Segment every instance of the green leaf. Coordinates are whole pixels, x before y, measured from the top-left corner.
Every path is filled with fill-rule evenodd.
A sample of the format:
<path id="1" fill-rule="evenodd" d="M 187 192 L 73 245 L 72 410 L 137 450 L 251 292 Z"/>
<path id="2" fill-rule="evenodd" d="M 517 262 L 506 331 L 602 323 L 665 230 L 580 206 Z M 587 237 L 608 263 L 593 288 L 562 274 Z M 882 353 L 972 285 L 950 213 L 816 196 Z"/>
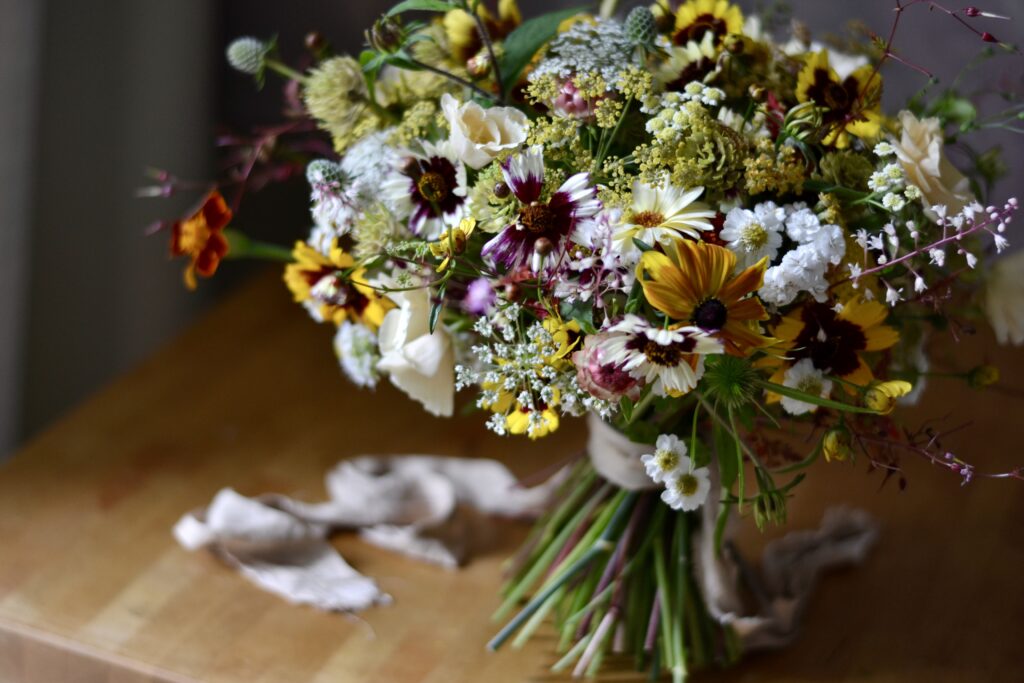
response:
<path id="1" fill-rule="evenodd" d="M 503 44 L 504 54 L 500 61 L 499 68 L 506 95 L 516 84 L 520 75 L 540 48 L 554 37 L 561 22 L 585 10 L 585 8 L 575 8 L 556 11 L 533 18 L 523 23 L 507 36 Z"/>
<path id="2" fill-rule="evenodd" d="M 593 322 L 593 311 L 591 305 L 584 302 L 578 301 L 571 303 L 562 301 L 560 308 L 561 318 L 575 321 L 579 324 L 582 331 L 586 334 L 595 334 L 597 330 Z"/>
<path id="3" fill-rule="evenodd" d="M 782 385 L 762 380 L 759 384 L 762 388 L 770 392 L 822 407 L 829 408 L 840 411 L 855 413 L 877 415 L 878 412 L 870 409 L 824 398 Z"/>
<path id="4" fill-rule="evenodd" d="M 430 334 L 433 334 L 440 316 L 443 306 L 446 284 L 442 284 L 438 291 L 437 297 L 437 301 L 432 305 L 429 316 L 429 330 Z"/>
<path id="5" fill-rule="evenodd" d="M 390 9 L 387 13 L 387 16 L 393 16 L 408 11 L 423 11 L 446 12 L 456 7 L 452 3 L 444 0 L 404 0 Z"/>
<path id="6" fill-rule="evenodd" d="M 715 420 L 714 435 L 715 450 L 719 462 L 721 485 L 727 489 L 731 489 L 738 476 L 738 462 L 735 455 L 736 445 L 734 437 Z"/>
<path id="7" fill-rule="evenodd" d="M 632 417 L 634 405 L 633 401 L 624 396 L 620 400 L 619 406 L 622 416 L 628 425 L 632 420 Z"/>
<path id="8" fill-rule="evenodd" d="M 634 237 L 633 240 L 634 245 L 642 252 L 652 251 L 653 247 L 649 244 L 642 240 L 638 238 Z"/>

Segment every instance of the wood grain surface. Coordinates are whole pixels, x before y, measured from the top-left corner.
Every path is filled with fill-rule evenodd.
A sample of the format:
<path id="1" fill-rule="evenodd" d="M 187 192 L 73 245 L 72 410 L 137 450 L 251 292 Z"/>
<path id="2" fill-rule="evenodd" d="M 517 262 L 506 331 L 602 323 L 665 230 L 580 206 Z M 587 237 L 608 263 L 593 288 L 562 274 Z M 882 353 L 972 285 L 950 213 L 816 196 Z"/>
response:
<path id="1" fill-rule="evenodd" d="M 312 324 L 288 299 L 276 276 L 260 278 L 157 356 L 67 416 L 0 469 L 0 682 L 209 682 L 415 683 L 552 681 L 550 639 L 540 638 L 522 650 L 485 653 L 484 644 L 497 628 L 488 617 L 496 606 L 501 564 L 526 532 L 519 523 L 482 520 L 477 555 L 456 572 L 414 562 L 341 535 L 336 543 L 354 567 L 378 579 L 396 602 L 354 618 L 295 607 L 262 592 L 205 553 L 190 554 L 176 546 L 169 531 L 182 512 L 205 503 L 224 485 L 248 494 L 275 491 L 309 499 L 323 498 L 322 475 L 336 460 L 361 453 L 433 453 L 498 457 L 526 476 L 583 444 L 582 424 L 569 422 L 554 436 L 536 443 L 487 435 L 478 416 L 438 421 L 388 387 L 361 393 L 345 383 L 331 354 L 329 329 Z M 1024 682 L 1024 531 L 1024 482 L 980 481 L 962 489 L 957 479 L 922 462 L 907 460 L 909 487 L 902 493 L 859 465 L 816 464 L 792 505 L 790 528 L 815 526 L 827 505 L 850 504 L 867 508 L 883 520 L 883 538 L 865 568 L 829 574 L 812 601 L 800 641 L 786 651 L 749 657 L 736 670 L 695 676 L 694 681 L 833 682 Z M 974 424 L 948 441 L 988 470 L 1024 460 L 1021 400 L 996 391 L 975 392 L 935 379 L 923 404 L 909 415 L 910 422 L 957 412 L 949 421 Z M 1024 364 L 1018 351 L 999 349 L 984 336 L 945 350 L 939 361 L 967 368 L 979 354 L 1002 365 L 1006 385 L 1024 385 Z M 745 525 L 745 545 L 754 550 L 764 539 Z M 604 681 L 641 680 L 626 672 L 611 671 Z"/>

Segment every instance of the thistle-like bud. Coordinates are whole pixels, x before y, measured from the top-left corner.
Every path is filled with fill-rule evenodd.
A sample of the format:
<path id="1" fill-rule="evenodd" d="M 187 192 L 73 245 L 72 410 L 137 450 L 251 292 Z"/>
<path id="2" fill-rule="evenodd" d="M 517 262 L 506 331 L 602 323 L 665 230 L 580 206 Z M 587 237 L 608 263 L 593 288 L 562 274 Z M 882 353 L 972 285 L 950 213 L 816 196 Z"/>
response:
<path id="1" fill-rule="evenodd" d="M 370 45 L 379 51 L 389 53 L 394 52 L 400 48 L 403 40 L 403 31 L 400 23 L 392 17 L 382 17 L 373 24 L 368 36 Z"/>
<path id="2" fill-rule="evenodd" d="M 995 384 L 1000 381 L 1000 372 L 998 368 L 992 365 L 985 364 L 973 368 L 968 374 L 968 382 L 971 387 L 977 389 L 982 389 Z"/>
<path id="3" fill-rule="evenodd" d="M 267 56 L 272 48 L 272 44 L 252 37 L 243 37 L 235 40 L 229 45 L 226 51 L 226 56 L 229 63 L 233 68 L 243 73 L 259 76 L 265 67 Z"/>
<path id="4" fill-rule="evenodd" d="M 625 33 L 630 42 L 639 46 L 649 46 L 653 45 L 658 33 L 657 21 L 649 8 L 645 6 L 637 6 L 630 11 L 625 21 Z"/>

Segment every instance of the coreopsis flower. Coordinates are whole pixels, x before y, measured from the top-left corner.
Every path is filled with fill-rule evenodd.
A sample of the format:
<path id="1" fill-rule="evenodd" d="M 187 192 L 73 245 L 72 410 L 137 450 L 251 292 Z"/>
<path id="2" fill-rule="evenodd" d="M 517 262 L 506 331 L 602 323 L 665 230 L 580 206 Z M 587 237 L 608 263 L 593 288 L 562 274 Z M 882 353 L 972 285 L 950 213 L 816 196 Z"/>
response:
<path id="1" fill-rule="evenodd" d="M 232 220 L 232 212 L 219 192 L 214 190 L 206 197 L 198 210 L 186 219 L 175 222 L 171 228 L 170 252 L 172 256 L 187 256 L 190 260 L 184 272 L 184 282 L 189 289 L 194 290 L 197 285 L 196 275 L 208 278 L 215 273 L 221 260 L 228 253 L 228 242 L 222 231 Z"/>
<path id="2" fill-rule="evenodd" d="M 654 453 L 642 455 L 640 459 L 644 466 L 647 474 L 655 483 L 666 483 L 672 477 L 679 473 L 683 467 L 683 460 L 687 458 L 688 449 L 685 443 L 673 434 L 660 434 L 656 440 Z"/>
<path id="3" fill-rule="evenodd" d="M 807 357 L 797 362 L 785 371 L 782 384 L 810 395 L 828 399 L 832 388 L 832 381 L 825 378 L 822 371 L 814 367 L 813 361 Z M 802 415 L 814 411 L 818 408 L 815 404 L 784 396 L 780 400 L 783 409 L 791 415 Z"/>
<path id="4" fill-rule="evenodd" d="M 464 66 L 472 59 L 478 56 L 485 47 L 480 37 L 479 30 L 473 17 L 463 9 L 454 9 L 447 12 L 442 20 L 449 49 L 454 60 Z M 493 41 L 499 41 L 512 32 L 523 21 L 516 0 L 499 0 L 497 17 L 491 14 L 484 1 L 476 5 L 476 11 Z"/>
<path id="5" fill-rule="evenodd" d="M 945 206 L 948 215 L 956 215 L 974 200 L 969 181 L 948 159 L 943 152 L 944 136 L 940 122 L 937 118 L 918 119 L 912 112 L 902 111 L 899 115 L 902 130 L 900 139 L 892 141 L 898 161 L 910 183 L 920 191 L 928 214 L 934 219 L 935 215 L 930 207 L 937 205 Z"/>
<path id="6" fill-rule="evenodd" d="M 689 83 L 703 81 L 719 70 L 716 36 L 712 31 L 707 31 L 701 40 L 688 42 L 682 45 L 673 45 L 668 48 L 666 60 L 656 66 L 655 79 L 669 90 L 681 90 Z"/>
<path id="7" fill-rule="evenodd" d="M 995 333 L 998 343 L 1018 346 L 1024 343 L 1024 249 L 996 260 L 986 274 L 984 302 L 986 315 Z"/>
<path id="8" fill-rule="evenodd" d="M 510 434 L 517 435 L 526 435 L 532 440 L 544 437 L 557 430 L 560 424 L 559 412 L 554 409 L 558 406 L 560 399 L 560 394 L 557 389 L 552 392 L 549 402 L 536 402 L 532 405 L 525 404 L 517 400 L 511 409 L 505 417 L 505 427 Z"/>
<path id="9" fill-rule="evenodd" d="M 780 342 L 775 348 L 789 360 L 770 358 L 763 360 L 762 366 L 778 366 L 772 378 L 772 382 L 783 383 L 788 366 L 808 358 L 815 369 L 858 385 L 867 385 L 874 379 L 871 370 L 862 357 L 863 353 L 888 349 L 897 343 L 899 335 L 895 329 L 884 324 L 889 311 L 883 303 L 856 298 L 842 303 L 840 312 L 828 303 L 809 302 L 785 317 L 771 331 Z"/>
<path id="10" fill-rule="evenodd" d="M 442 232 L 437 241 L 430 244 L 431 253 L 438 258 L 444 258 L 437 268 L 437 272 L 442 272 L 447 269 L 452 258 L 464 252 L 469 239 L 476 227 L 476 220 L 470 217 L 462 219 L 457 227 L 451 228 Z"/>
<path id="11" fill-rule="evenodd" d="M 607 352 L 602 346 L 603 342 L 609 338 L 609 334 L 604 332 L 585 336 L 582 347 L 572 354 L 572 361 L 577 373 L 577 382 L 581 388 L 596 398 L 608 401 L 617 401 L 625 396 L 635 401 L 640 397 L 641 385 L 637 378 L 624 369 L 622 364 L 610 363 L 607 359 Z"/>
<path id="12" fill-rule="evenodd" d="M 379 372 L 376 367 L 380 358 L 376 335 L 369 327 L 345 319 L 338 328 L 334 338 L 334 350 L 344 373 L 356 386 L 374 388 L 379 380 Z"/>
<path id="13" fill-rule="evenodd" d="M 426 410 L 436 416 L 451 416 L 454 404 L 454 353 L 449 332 L 440 324 L 430 331 L 429 318 L 431 306 L 430 295 L 427 287 L 404 291 L 390 292 L 389 296 L 396 306 L 385 316 L 378 332 L 379 346 L 381 357 L 376 369 L 387 374 L 392 384 L 423 405 Z"/>
<path id="14" fill-rule="evenodd" d="M 719 236 L 737 256 L 740 265 L 747 266 L 767 257 L 769 262 L 774 260 L 782 243 L 782 233 L 785 227 L 786 213 L 785 209 L 769 201 L 758 204 L 751 210 L 738 207 L 729 211 Z"/>
<path id="15" fill-rule="evenodd" d="M 463 216 L 466 193 L 466 169 L 446 141 L 437 145 L 427 142 L 421 142 L 421 150 L 409 151 L 401 166 L 395 169 L 381 188 L 385 198 L 391 203 L 397 216 L 408 219 L 408 227 L 413 234 L 425 239 L 432 240 L 438 237 L 446 225 L 458 223 Z"/>
<path id="16" fill-rule="evenodd" d="M 296 302 L 304 304 L 312 317 L 319 322 L 330 321 L 339 326 L 346 320 L 356 321 L 375 331 L 380 326 L 391 304 L 379 296 L 367 280 L 365 269 L 358 267 L 352 256 L 339 247 L 335 239 L 326 255 L 304 242 L 297 242 L 293 251 L 294 262 L 286 266 L 284 279 Z"/>
<path id="17" fill-rule="evenodd" d="M 893 380 L 874 384 L 868 388 L 864 396 L 864 404 L 868 408 L 882 414 L 889 414 L 894 410 L 898 399 L 908 394 L 913 390 L 913 386 L 908 382 L 900 380 Z"/>
<path id="18" fill-rule="evenodd" d="M 867 139 L 875 138 L 880 134 L 881 126 L 880 101 L 880 77 L 871 66 L 861 66 L 844 79 L 830 66 L 828 50 L 807 54 L 804 66 L 799 75 L 797 89 L 797 98 L 800 103 L 811 102 L 824 109 L 822 121 L 827 130 L 823 143 L 844 149 L 850 145 L 850 135 Z"/>
<path id="19" fill-rule="evenodd" d="M 498 106 L 485 109 L 475 102 L 461 103 L 446 92 L 440 100 L 442 110 L 449 125 L 449 143 L 455 154 L 469 167 L 478 170 L 499 156 L 517 149 L 526 140 L 529 121 L 525 114 L 516 108 Z"/>
<path id="20" fill-rule="evenodd" d="M 667 329 L 655 326 L 635 315 L 628 315 L 620 321 L 610 326 L 606 331 L 606 337 L 597 344 L 603 363 L 627 372 L 635 378 L 643 380 L 659 396 L 682 396 L 694 388 L 704 372 L 703 357 L 708 354 L 723 353 L 723 347 L 720 342 L 699 328 L 690 326 Z"/>
<path id="21" fill-rule="evenodd" d="M 742 12 L 738 6 L 732 4 L 727 0 L 688 0 L 679 6 L 675 13 L 674 27 L 671 36 L 673 44 L 682 45 L 692 42 L 700 42 L 710 33 L 714 38 L 715 43 L 720 45 L 727 35 L 742 33 L 744 21 Z"/>
<path id="22" fill-rule="evenodd" d="M 558 263 L 573 233 L 591 219 L 602 208 L 588 173 L 579 173 L 570 177 L 545 199 L 544 194 L 544 169 L 543 148 L 535 146 L 524 152 L 511 157 L 501 165 L 505 181 L 518 203 L 518 211 L 512 223 L 508 225 L 483 247 L 482 255 L 510 270 L 515 270 L 533 263 L 539 246 L 543 245 L 548 263 Z"/>
<path id="23" fill-rule="evenodd" d="M 615 249 L 623 253 L 640 251 L 633 239 L 638 239 L 649 245 L 666 244 L 685 235 L 697 239 L 701 231 L 709 231 L 713 229 L 710 219 L 717 213 L 705 204 L 697 200 L 705 190 L 702 186 L 686 190 L 673 186 L 666 181 L 662 187 L 654 187 L 638 180 L 633 183 L 630 206 L 622 213 L 622 225 L 615 230 L 613 237 Z"/>
<path id="24" fill-rule="evenodd" d="M 706 500 L 711 488 L 710 471 L 707 467 L 695 467 L 692 458 L 683 456 L 678 471 L 665 482 L 666 488 L 661 495 L 661 500 L 675 510 L 692 511 L 698 509 Z"/>
<path id="25" fill-rule="evenodd" d="M 650 251 L 644 253 L 638 267 L 638 277 L 648 303 L 683 325 L 692 325 L 722 341 L 727 354 L 744 356 L 772 341 L 761 333 L 759 323 L 769 317 L 761 303 L 752 293 L 761 287 L 767 262 L 766 258 L 735 274 L 736 256 L 729 249 L 715 245 L 684 240 L 677 240 L 665 248 L 665 253 Z"/>

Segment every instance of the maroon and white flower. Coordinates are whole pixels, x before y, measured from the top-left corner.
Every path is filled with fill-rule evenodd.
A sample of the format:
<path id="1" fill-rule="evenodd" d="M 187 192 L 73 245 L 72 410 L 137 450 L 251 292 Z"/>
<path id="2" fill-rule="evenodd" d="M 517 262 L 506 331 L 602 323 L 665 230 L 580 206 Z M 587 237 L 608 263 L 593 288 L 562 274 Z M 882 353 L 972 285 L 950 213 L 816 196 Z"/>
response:
<path id="1" fill-rule="evenodd" d="M 421 151 L 408 151 L 381 189 L 384 197 L 389 201 L 394 212 L 402 219 L 408 218 L 408 227 L 413 234 L 428 240 L 436 240 L 447 226 L 457 224 L 464 216 L 466 193 L 466 168 L 447 142 L 436 145 L 426 142 L 421 142 Z"/>
<path id="2" fill-rule="evenodd" d="M 525 152 L 509 158 L 502 166 L 503 178 L 520 205 L 515 221 L 507 226 L 484 246 L 482 255 L 512 271 L 529 264 L 536 267 L 535 254 L 543 254 L 549 265 L 556 265 L 576 231 L 587 224 L 602 206 L 596 195 L 596 188 L 591 185 L 589 173 L 581 173 L 571 176 L 546 200 L 542 198 L 545 172 L 542 147 L 534 146 Z"/>

